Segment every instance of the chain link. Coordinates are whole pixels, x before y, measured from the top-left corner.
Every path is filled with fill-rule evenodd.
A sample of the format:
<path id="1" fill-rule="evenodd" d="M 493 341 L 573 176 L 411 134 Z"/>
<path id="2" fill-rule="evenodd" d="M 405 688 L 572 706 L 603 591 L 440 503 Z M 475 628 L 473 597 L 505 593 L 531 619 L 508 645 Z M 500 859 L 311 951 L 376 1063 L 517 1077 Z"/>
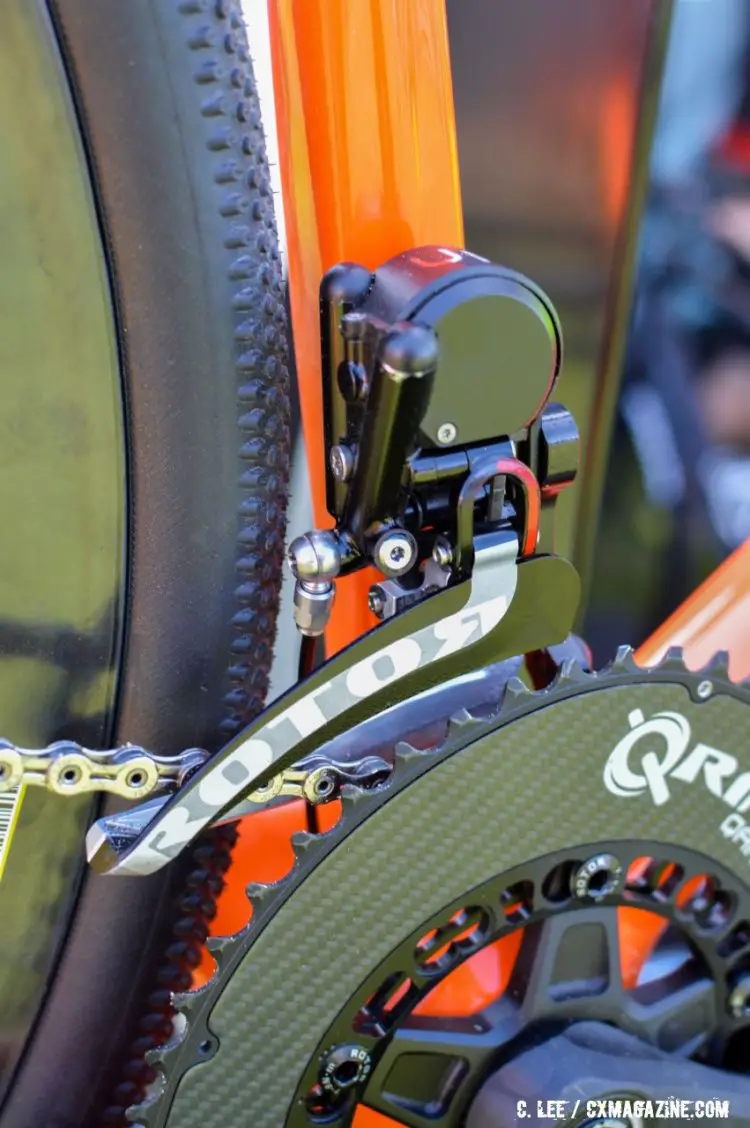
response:
<path id="1" fill-rule="evenodd" d="M 60 741 L 38 750 L 24 749 L 0 738 L 0 793 L 13 790 L 23 785 L 40 786 L 59 795 L 71 796 L 94 792 L 107 792 L 130 800 L 140 800 L 157 791 L 174 791 L 208 759 L 208 753 L 195 747 L 172 757 L 156 755 L 132 744 L 105 751 L 91 751 L 72 741 Z M 252 805 L 266 804 L 280 797 L 302 798 L 313 805 L 327 802 L 336 797 L 345 783 L 371 785 L 384 779 L 390 770 L 388 764 L 379 757 L 370 756 L 349 765 L 333 764 L 314 753 L 294 767 L 277 774 L 266 784 L 249 795 L 246 802 Z"/>
<path id="2" fill-rule="evenodd" d="M 142 799 L 157 790 L 172 790 L 182 785 L 188 776 L 206 761 L 208 754 L 200 749 L 190 749 L 175 756 L 158 756 L 132 744 L 105 751 L 91 751 L 71 741 L 60 741 L 38 750 L 24 749 L 0 738 L 0 792 L 12 790 L 23 785 L 40 786 L 60 795 L 69 796 L 95 792 L 106 792 L 133 800 Z"/>

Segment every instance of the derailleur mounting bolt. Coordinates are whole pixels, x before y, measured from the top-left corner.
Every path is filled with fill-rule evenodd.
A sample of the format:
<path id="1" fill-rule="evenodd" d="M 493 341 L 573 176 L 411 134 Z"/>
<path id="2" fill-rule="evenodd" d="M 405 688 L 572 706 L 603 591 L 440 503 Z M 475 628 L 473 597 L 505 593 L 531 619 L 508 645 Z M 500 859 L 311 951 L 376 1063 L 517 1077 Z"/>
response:
<path id="1" fill-rule="evenodd" d="M 571 886 L 572 892 L 577 898 L 598 900 L 617 892 L 623 881 L 623 867 L 621 863 L 614 855 L 607 853 L 601 853 L 590 858 L 579 867 L 572 877 Z"/>
<path id="2" fill-rule="evenodd" d="M 417 544 L 415 538 L 404 529 L 394 529 L 385 533 L 378 539 L 373 552 L 373 558 L 376 565 L 386 576 L 400 576 L 409 571 L 413 565 L 417 555 Z"/>
<path id="3" fill-rule="evenodd" d="M 353 452 L 350 447 L 342 444 L 337 444 L 331 448 L 329 456 L 329 463 L 332 475 L 338 481 L 344 483 L 348 482 L 352 475 L 355 461 Z"/>
<path id="4" fill-rule="evenodd" d="M 366 1080 L 372 1068 L 371 1054 L 364 1048 L 356 1044 L 343 1044 L 332 1049 L 323 1056 L 319 1076 L 319 1082 L 324 1091 L 333 1096 L 337 1096 Z"/>
<path id="5" fill-rule="evenodd" d="M 747 1018 L 750 1013 L 750 975 L 743 975 L 734 982 L 731 988 L 728 998 L 728 1007 L 731 1014 L 736 1018 Z"/>

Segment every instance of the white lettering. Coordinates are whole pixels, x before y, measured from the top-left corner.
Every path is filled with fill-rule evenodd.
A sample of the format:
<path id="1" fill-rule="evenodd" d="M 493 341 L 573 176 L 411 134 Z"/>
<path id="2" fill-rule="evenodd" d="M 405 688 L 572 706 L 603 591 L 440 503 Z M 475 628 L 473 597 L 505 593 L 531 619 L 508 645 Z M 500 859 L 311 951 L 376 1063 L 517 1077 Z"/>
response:
<path id="1" fill-rule="evenodd" d="M 720 831 L 725 838 L 732 840 L 739 829 L 745 826 L 745 819 L 741 816 L 737 814 L 729 814 L 723 821 L 720 826 Z"/>
<path id="2" fill-rule="evenodd" d="M 349 690 L 355 697 L 365 698 L 418 668 L 422 657 L 422 650 L 415 638 L 405 638 L 391 644 L 375 654 L 353 666 L 347 674 L 346 683 Z"/>
<path id="3" fill-rule="evenodd" d="M 328 682 L 312 691 L 304 698 L 293 704 L 267 725 L 271 728 L 275 728 L 287 721 L 291 723 L 300 737 L 304 738 L 310 736 L 326 723 L 327 719 L 317 702 L 316 698 L 325 693 L 330 687 L 332 683 Z"/>
<path id="4" fill-rule="evenodd" d="M 632 731 L 622 738 L 610 755 L 604 770 L 604 782 L 608 789 L 616 795 L 627 796 L 640 794 L 649 789 L 654 805 L 661 806 L 669 800 L 670 792 L 666 782 L 667 776 L 672 773 L 684 754 L 690 738 L 690 727 L 686 719 L 679 714 L 668 712 L 658 713 L 647 722 L 641 710 L 637 709 L 631 712 L 628 718 Z M 642 741 L 647 743 L 641 745 L 640 772 L 634 771 L 630 765 L 630 753 Z M 654 738 L 666 743 L 666 751 L 661 759 L 652 745 Z"/>
<path id="5" fill-rule="evenodd" d="M 271 746 L 265 741 L 251 738 L 245 741 L 201 781 L 198 790 L 199 799 L 216 810 L 231 802 L 237 795 L 241 788 L 261 774 L 273 761 L 274 755 Z"/>
<path id="6" fill-rule="evenodd" d="M 706 786 L 716 797 L 722 797 L 723 791 L 722 781 L 734 774 L 738 765 L 736 758 L 724 752 L 703 744 L 699 742 L 691 752 L 672 772 L 673 778 L 688 782 L 695 782 L 702 767 Z"/>
<path id="7" fill-rule="evenodd" d="M 438 622 L 434 628 L 434 634 L 437 639 L 443 641 L 443 645 L 435 656 L 436 660 L 457 652 L 467 645 L 479 628 L 479 637 L 484 637 L 503 617 L 508 609 L 510 602 L 507 596 L 503 595 L 473 607 L 468 607 Z"/>
<path id="8" fill-rule="evenodd" d="M 746 811 L 750 806 L 750 772 L 742 772 L 733 782 L 723 795 L 723 799 L 728 806 L 735 808 L 741 812 Z"/>
<path id="9" fill-rule="evenodd" d="M 161 859 L 175 856 L 181 847 L 192 839 L 196 832 L 210 820 L 210 813 L 196 818 L 191 818 L 189 811 L 182 807 L 176 807 L 164 816 L 157 828 L 138 845 L 138 851 L 132 859 L 127 859 L 126 866 L 127 870 L 132 872 L 141 867 L 141 860 L 147 850 L 150 856 L 157 856 Z M 151 872 L 147 867 L 146 872 Z"/>

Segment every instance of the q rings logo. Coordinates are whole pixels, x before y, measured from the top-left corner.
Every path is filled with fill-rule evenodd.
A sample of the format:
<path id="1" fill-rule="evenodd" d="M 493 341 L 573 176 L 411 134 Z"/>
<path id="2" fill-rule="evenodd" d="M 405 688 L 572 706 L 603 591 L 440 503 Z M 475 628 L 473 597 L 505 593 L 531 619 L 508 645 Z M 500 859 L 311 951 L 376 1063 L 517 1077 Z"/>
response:
<path id="1" fill-rule="evenodd" d="M 622 738 L 610 754 L 604 770 L 604 782 L 609 791 L 618 796 L 627 797 L 639 795 L 649 791 L 656 807 L 664 804 L 671 798 L 666 778 L 676 767 L 687 750 L 691 734 L 690 724 L 681 714 L 670 712 L 658 712 L 647 722 L 641 709 L 631 711 L 628 719 L 632 731 Z"/>

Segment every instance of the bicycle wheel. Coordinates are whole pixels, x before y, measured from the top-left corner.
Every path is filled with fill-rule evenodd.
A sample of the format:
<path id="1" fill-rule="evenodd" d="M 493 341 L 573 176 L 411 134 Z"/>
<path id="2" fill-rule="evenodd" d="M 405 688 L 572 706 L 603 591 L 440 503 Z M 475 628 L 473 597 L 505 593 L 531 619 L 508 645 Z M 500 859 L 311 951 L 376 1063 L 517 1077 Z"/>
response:
<path id="1" fill-rule="evenodd" d="M 14 552 L 2 586 L 0 687 L 4 734 L 24 744 L 71 734 L 93 744 L 129 739 L 166 752 L 193 745 L 215 748 L 260 709 L 268 686 L 282 561 L 289 454 L 285 313 L 266 155 L 251 64 L 238 4 L 131 0 L 127 5 L 64 0 L 45 5 L 8 0 L 0 52 L 4 130 L 12 144 L 2 183 L 17 289 L 3 322 L 6 376 L 0 413 L 6 466 L 13 488 L 2 495 L 3 527 L 13 530 Z M 81 1126 L 126 1020 L 161 936 L 158 908 L 180 883 L 178 870 L 164 881 L 111 883 L 84 873 L 82 837 L 91 805 L 53 802 L 41 792 L 23 800 L 0 891 L 5 956 L 0 984 L 0 1065 L 5 1096 L 1 1120 L 9 1128 L 44 1122 Z M 55 1085 L 55 1120 L 49 1114 L 50 1079 Z"/>

